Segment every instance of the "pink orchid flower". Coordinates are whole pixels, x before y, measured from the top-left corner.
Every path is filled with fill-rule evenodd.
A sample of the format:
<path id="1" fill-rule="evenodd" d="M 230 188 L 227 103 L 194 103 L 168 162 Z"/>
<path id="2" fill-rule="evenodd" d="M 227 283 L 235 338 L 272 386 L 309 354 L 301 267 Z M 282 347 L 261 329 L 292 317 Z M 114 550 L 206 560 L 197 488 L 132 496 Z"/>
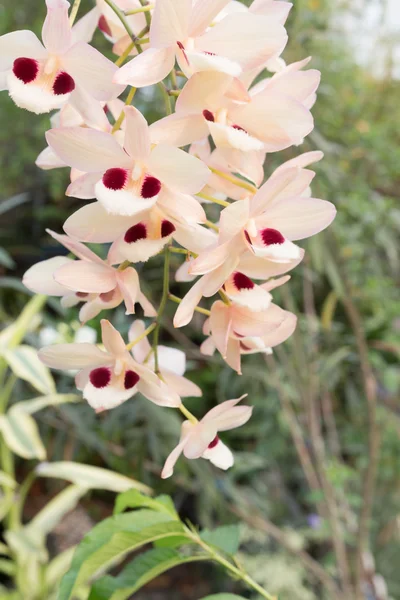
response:
<path id="1" fill-rule="evenodd" d="M 77 41 L 88 38 L 88 24 L 88 19 L 82 23 L 77 23 L 75 31 L 71 28 L 68 16 L 69 2 L 65 0 L 46 0 L 47 14 L 42 31 L 43 45 L 33 32 L 27 30 L 12 32 L 0 37 L 0 53 L 2 60 L 0 76 L 2 89 L 8 89 L 9 93 L 16 105 L 38 114 L 48 112 L 63 105 L 67 101 L 74 102 L 79 90 L 99 101 L 107 101 L 120 95 L 124 87 L 111 82 L 117 67 L 100 53 L 84 41 Z"/>
<path id="2" fill-rule="evenodd" d="M 149 400 L 160 406 L 171 407 L 178 407 L 181 403 L 180 397 L 163 383 L 153 371 L 135 361 L 126 349 L 125 344 L 120 334 L 108 321 L 103 319 L 101 322 L 102 336 L 105 352 L 93 344 L 85 343 L 61 344 L 45 347 L 39 351 L 39 357 L 44 364 L 55 369 L 80 369 L 75 379 L 77 388 L 83 391 L 83 396 L 98 413 L 118 406 L 139 392 Z"/>
<path id="3" fill-rule="evenodd" d="M 212 306 L 210 318 L 204 323 L 203 334 L 210 336 L 200 347 L 203 354 L 212 355 L 217 348 L 229 366 L 241 374 L 241 354 L 260 352 L 270 353 L 272 347 L 279 345 L 291 336 L 295 329 L 297 320 L 294 314 L 284 310 L 272 303 L 272 297 L 270 291 L 286 282 L 290 278 L 286 277 L 275 280 L 271 280 L 261 286 L 256 285 L 253 281 L 242 273 L 236 271 L 225 284 L 225 292 L 233 302 L 229 305 L 217 300 Z"/>
<path id="4" fill-rule="evenodd" d="M 163 380 L 169 388 L 173 390 L 181 397 L 202 397 L 202 390 L 195 384 L 184 376 L 186 369 L 186 357 L 184 352 L 176 348 L 159 345 L 157 348 L 159 369 Z M 132 353 L 135 360 L 141 364 L 145 364 L 154 371 L 155 367 L 154 358 L 150 344 L 146 337 L 133 346 Z M 145 325 L 143 321 L 135 319 L 129 331 L 129 340 L 133 341 L 139 337 L 145 330 Z"/>
<path id="5" fill-rule="evenodd" d="M 54 296 L 62 296 L 62 306 L 69 307 L 84 302 L 79 314 L 80 321 L 84 323 L 98 315 L 103 310 L 118 307 L 124 300 L 127 314 L 135 314 L 135 303 L 139 303 L 142 307 L 146 316 L 156 316 L 156 311 L 141 291 L 138 274 L 132 267 L 119 271 L 100 258 L 83 244 L 67 236 L 48 231 L 61 244 L 77 256 L 79 260 L 73 260 L 63 256 L 59 256 L 34 264 L 24 275 L 23 282 L 26 287 L 34 292 Z"/>
<path id="6" fill-rule="evenodd" d="M 210 174 L 209 170 L 201 161 L 174 147 L 165 145 L 159 145 L 152 148 L 147 121 L 135 107 L 125 107 L 126 127 L 123 148 L 113 135 L 92 129 L 78 128 L 62 128 L 48 131 L 46 137 L 48 144 L 65 163 L 85 173 L 73 183 L 75 194 L 79 184 L 82 197 L 96 197 L 109 213 L 126 216 L 130 216 L 151 208 L 157 201 L 167 203 L 180 201 L 184 203 L 189 195 L 197 192 L 204 187 Z"/>
<path id="7" fill-rule="evenodd" d="M 236 406 L 246 395 L 237 399 L 225 401 L 212 409 L 198 422 L 194 424 L 189 421 L 184 421 L 182 425 L 180 442 L 167 458 L 161 475 L 164 479 L 171 476 L 175 465 L 182 452 L 187 459 L 205 458 L 221 469 L 225 470 L 231 467 L 234 462 L 233 454 L 230 450 L 218 437 L 219 432 L 230 430 L 245 424 L 250 418 L 252 413 L 252 407 L 246 406 Z"/>
<path id="8" fill-rule="evenodd" d="M 165 78 L 173 68 L 176 60 L 187 78 L 197 71 L 222 71 L 237 77 L 245 69 L 251 69 L 263 64 L 271 57 L 281 53 L 286 45 L 287 37 L 284 27 L 275 18 L 249 13 L 228 15 L 213 26 L 209 28 L 215 18 L 229 0 L 201 0 L 201 2 L 192 0 L 157 0 L 153 15 L 150 31 L 150 47 L 119 70 L 114 79 L 119 83 L 128 83 L 136 87 L 148 86 L 158 82 Z"/>

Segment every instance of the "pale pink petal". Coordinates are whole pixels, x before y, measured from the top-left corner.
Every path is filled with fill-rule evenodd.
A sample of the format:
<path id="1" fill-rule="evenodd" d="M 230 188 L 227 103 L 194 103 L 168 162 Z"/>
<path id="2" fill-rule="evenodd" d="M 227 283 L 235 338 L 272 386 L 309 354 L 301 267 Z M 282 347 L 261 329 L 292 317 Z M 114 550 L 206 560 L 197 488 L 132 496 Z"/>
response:
<path id="1" fill-rule="evenodd" d="M 175 275 L 175 280 L 178 282 L 190 282 L 194 281 L 195 278 L 196 280 L 196 276 L 189 274 L 189 269 L 191 262 L 191 260 L 184 260 L 180 267 L 176 270 Z"/>
<path id="2" fill-rule="evenodd" d="M 292 313 L 286 312 L 285 318 L 278 328 L 267 334 L 262 337 L 263 341 L 267 347 L 274 347 L 278 345 L 286 340 L 292 335 L 296 328 L 297 322 L 297 317 Z"/>
<path id="3" fill-rule="evenodd" d="M 192 224 L 189 226 L 180 226 L 175 223 L 176 229 L 174 233 L 174 239 L 183 247 L 197 254 L 209 247 L 216 244 L 216 236 L 213 231 L 197 224 Z"/>
<path id="4" fill-rule="evenodd" d="M 130 267 L 121 271 L 116 271 L 116 277 L 117 283 L 122 293 L 126 309 L 126 314 L 135 314 L 135 304 L 138 298 L 138 294 L 140 290 L 139 277 L 135 269 Z"/>
<path id="5" fill-rule="evenodd" d="M 175 328 L 183 327 L 188 324 L 191 320 L 195 309 L 202 297 L 203 293 L 204 278 L 202 278 L 194 284 L 189 291 L 184 297 L 179 305 L 174 317 L 173 323 Z"/>
<path id="6" fill-rule="evenodd" d="M 233 429 L 241 426 L 247 422 L 251 417 L 253 408 L 249 406 L 234 406 L 219 416 L 214 418 L 212 422 L 216 427 L 218 431 L 224 431 Z"/>
<path id="7" fill-rule="evenodd" d="M 139 55 L 135 57 L 128 63 L 118 70 L 114 77 L 115 82 L 121 84 L 128 84 L 138 88 L 152 85 L 161 81 L 168 75 L 173 68 L 175 63 L 175 48 L 149 48 Z"/>
<path id="8" fill-rule="evenodd" d="M 96 197 L 106 210 L 112 215 L 119 215 L 127 217 L 134 217 L 148 210 L 155 205 L 158 199 L 158 193 L 150 198 L 143 198 L 140 193 L 140 187 L 136 186 L 136 189 L 123 187 L 122 189 L 115 190 L 111 189 L 104 184 L 103 179 L 100 179 L 95 186 Z"/>
<path id="9" fill-rule="evenodd" d="M 150 31 L 150 41 L 152 46 L 156 48 L 164 48 L 174 45 L 178 41 L 184 42 L 188 35 L 190 12 L 191 14 L 191 0 L 163 0 L 157 2 L 153 14 Z"/>
<path id="10" fill-rule="evenodd" d="M 196 47 L 204 51 L 211 52 L 237 62 L 245 69 L 251 69 L 263 64 L 274 55 L 280 53 L 285 47 L 287 40 L 287 35 L 283 26 L 265 16 L 248 13 L 238 13 L 229 15 L 196 40 Z"/>
<path id="11" fill-rule="evenodd" d="M 221 108 L 221 102 L 224 95 L 233 82 L 233 78 L 225 73 L 209 71 L 205 72 L 195 73 L 184 86 L 176 102 L 176 112 L 184 114 L 202 114 L 203 110 L 206 109 L 213 111 Z"/>
<path id="12" fill-rule="evenodd" d="M 273 176 L 269 178 L 253 197 L 250 202 L 250 212 L 253 217 L 262 213 L 268 209 L 278 197 L 285 193 L 288 186 L 292 185 L 299 175 L 300 169 L 295 166 L 273 174 Z"/>
<path id="13" fill-rule="evenodd" d="M 125 108 L 126 123 L 126 127 L 124 143 L 124 148 L 135 161 L 147 161 L 150 153 L 150 140 L 148 124 L 146 120 L 140 112 L 134 107 L 130 106 Z"/>
<path id="14" fill-rule="evenodd" d="M 120 85 L 113 82 L 113 78 L 117 71 L 117 67 L 110 60 L 105 57 L 98 51 L 84 42 L 78 42 L 67 51 L 62 60 L 66 70 L 76 81 L 80 85 L 96 99 L 100 101 L 107 101 L 118 97 L 124 91 L 125 85 Z"/>
<path id="15" fill-rule="evenodd" d="M 210 323 L 213 338 L 217 348 L 223 357 L 226 357 L 228 341 L 232 327 L 232 321 L 231 308 L 222 302 L 217 300 L 212 306 L 211 310 Z"/>
<path id="16" fill-rule="evenodd" d="M 234 463 L 234 458 L 232 453 L 230 449 L 219 439 L 217 444 L 211 448 L 207 448 L 203 453 L 201 457 L 208 460 L 217 467 L 223 470 L 226 470 L 232 467 Z"/>
<path id="17" fill-rule="evenodd" d="M 248 308 L 235 306 L 232 311 L 232 332 L 239 338 L 244 337 L 263 336 L 280 326 L 286 317 L 286 312 L 272 302 L 267 310 L 260 312 L 255 312 Z"/>
<path id="18" fill-rule="evenodd" d="M 72 369 L 82 369 L 88 367 L 107 365 L 112 364 L 113 358 L 108 354 L 102 351 L 95 345 L 87 343 L 75 343 L 73 344 L 61 344 L 49 346 L 39 350 L 38 355 L 41 361 L 46 365 L 52 368 L 65 370 Z"/>
<path id="19" fill-rule="evenodd" d="M 205 355 L 206 356 L 213 356 L 215 352 L 216 348 L 215 344 L 212 338 L 213 337 L 209 337 L 201 344 L 200 349 L 201 353 Z"/>
<path id="20" fill-rule="evenodd" d="M 227 258 L 225 262 L 220 266 L 212 272 L 208 273 L 205 277 L 205 281 L 203 289 L 203 295 L 206 297 L 210 297 L 217 293 L 220 288 L 227 279 L 236 268 L 239 261 L 239 258 L 233 251 Z"/>
<path id="21" fill-rule="evenodd" d="M 164 187 L 161 191 L 157 203 L 158 207 L 164 211 L 166 215 L 179 222 L 183 223 L 183 225 L 188 224 L 205 222 L 207 217 L 203 208 L 200 203 L 196 199 L 189 195 L 170 190 Z"/>
<path id="22" fill-rule="evenodd" d="M 176 348 L 160 345 L 162 346 L 158 346 L 158 356 L 160 368 L 162 370 L 168 371 L 180 376 L 184 375 L 186 368 L 186 357 L 184 352 Z"/>
<path id="23" fill-rule="evenodd" d="M 281 275 L 293 269 L 300 263 L 304 256 L 304 250 L 300 249 L 300 254 L 299 258 L 290 260 L 286 262 L 276 262 L 263 258 L 257 257 L 248 252 L 241 256 L 240 262 L 237 268 L 251 278 L 260 279 L 264 280 L 276 276 Z"/>
<path id="24" fill-rule="evenodd" d="M 242 68 L 238 63 L 223 56 L 219 56 L 214 53 L 196 49 L 194 50 L 186 50 L 184 54 L 182 50 L 178 50 L 177 55 L 177 62 L 186 77 L 190 78 L 195 72 L 207 72 L 209 73 L 215 71 L 224 73 L 233 77 L 238 77 L 242 72 Z"/>
<path id="25" fill-rule="evenodd" d="M 207 182 L 210 176 L 210 172 L 206 165 L 200 160 L 177 148 L 168 145 L 160 144 L 154 148 L 147 163 L 150 173 L 156 177 L 164 184 L 172 189 L 182 193 L 191 194 L 199 192 Z"/>
<path id="26" fill-rule="evenodd" d="M 117 141 L 111 134 L 87 128 L 78 127 L 76 128 L 63 128 L 50 130 L 46 134 L 46 139 L 49 145 L 62 160 L 68 165 L 84 172 L 98 173 L 114 167 L 129 168 L 131 165 L 131 161 Z"/>
<path id="27" fill-rule="evenodd" d="M 220 163 L 224 162 L 225 169 L 215 165 L 217 169 L 230 172 L 238 173 L 253 183 L 258 187 L 262 182 L 264 178 L 264 168 L 265 154 L 264 150 L 252 150 L 242 151 L 234 148 L 220 147 L 214 151 L 212 160 Z M 228 197 L 236 199 L 242 199 L 249 196 L 249 192 L 219 177 L 217 180 L 210 178 L 210 186 L 217 181 L 218 185 L 217 189 L 226 190 Z M 214 167 L 214 164 L 209 165 Z M 231 186 L 228 189 L 227 185 Z"/>
<path id="28" fill-rule="evenodd" d="M 95 32 L 96 31 L 101 14 L 98 8 L 99 7 L 95 7 L 75 23 L 72 29 L 72 39 L 73 43 L 79 42 L 83 42 L 90 43 Z"/>
<path id="29" fill-rule="evenodd" d="M 96 300 L 85 302 L 82 306 L 79 312 L 79 319 L 82 324 L 86 323 L 100 314 L 104 307 L 100 303 L 97 299 Z"/>
<path id="30" fill-rule="evenodd" d="M 144 294 L 144 293 L 140 292 L 137 300 L 138 302 L 141 306 L 146 317 L 155 317 L 157 316 L 157 312 L 154 307 Z"/>
<path id="31" fill-rule="evenodd" d="M 245 394 L 238 398 L 225 401 L 215 406 L 209 411 L 206 414 L 200 421 L 204 423 L 214 422 L 214 420 L 224 416 L 226 414 L 234 407 L 243 399 L 248 396 Z"/>
<path id="32" fill-rule="evenodd" d="M 315 93 L 319 85 L 321 77 L 321 73 L 317 70 L 311 69 L 306 71 L 292 72 L 285 73 L 285 71 L 283 71 L 273 77 L 264 93 L 267 94 L 269 89 L 273 90 L 275 93 L 279 93 L 290 96 L 299 101 L 304 103 Z"/>
<path id="33" fill-rule="evenodd" d="M 111 355 L 116 356 L 120 356 L 126 353 L 126 349 L 125 344 L 120 334 L 111 324 L 108 320 L 102 319 L 101 323 L 102 341 L 106 349 Z"/>
<path id="34" fill-rule="evenodd" d="M 202 393 L 201 389 L 194 383 L 188 379 L 182 376 L 177 375 L 168 371 L 162 371 L 163 378 L 168 387 L 172 389 L 181 397 L 201 397 Z"/>
<path id="35" fill-rule="evenodd" d="M 22 282 L 27 288 L 36 293 L 52 296 L 63 296 L 68 293 L 69 290 L 55 281 L 53 275 L 57 269 L 64 265 L 73 263 L 74 261 L 64 256 L 57 256 L 35 264 L 26 271 L 23 277 Z"/>
<path id="36" fill-rule="evenodd" d="M 150 401 L 159 406 L 176 408 L 181 405 L 181 399 L 175 391 L 171 389 L 157 377 L 157 375 L 144 366 L 137 364 L 136 368 L 135 368 L 141 377 L 140 381 L 138 383 L 138 390 Z"/>
<path id="37" fill-rule="evenodd" d="M 274 171 L 274 175 L 275 175 L 285 169 L 293 167 L 297 167 L 304 168 L 316 162 L 319 162 L 324 156 L 323 152 L 319 151 L 311 151 L 302 154 L 286 162 L 281 165 Z"/>
<path id="38" fill-rule="evenodd" d="M 109 214 L 103 207 L 100 202 L 94 202 L 83 207 L 71 215 L 64 224 L 64 229 L 67 234 L 85 242 L 105 243 L 115 241 L 127 228 L 127 218 L 123 216 Z"/>
<path id="39" fill-rule="evenodd" d="M 175 113 L 153 123 L 150 127 L 150 135 L 153 143 L 165 143 L 177 146 L 184 146 L 207 136 L 209 131 L 207 124 L 202 115 L 197 115 L 193 114 L 187 115 Z"/>
<path id="40" fill-rule="evenodd" d="M 43 43 L 47 50 L 52 54 L 62 54 L 70 47 L 72 39 L 71 27 L 69 23 L 68 11 L 70 3 L 66 0 L 46 0 L 47 10 L 47 15 L 44 22 L 42 30 L 42 37 Z"/>
<path id="41" fill-rule="evenodd" d="M 36 166 L 44 170 L 48 170 L 56 168 L 65 167 L 65 163 L 56 155 L 52 148 L 46 147 L 38 156 L 35 162 Z"/>
<path id="42" fill-rule="evenodd" d="M 284 24 L 292 7 L 292 3 L 280 0 L 254 0 L 248 9 L 255 14 L 260 14 L 265 15 L 278 20 L 279 23 Z"/>
<path id="43" fill-rule="evenodd" d="M 66 235 L 56 233 L 49 229 L 46 229 L 46 232 L 50 234 L 52 237 L 78 257 L 84 260 L 97 263 L 100 265 L 104 265 L 104 261 L 99 257 L 95 253 L 82 243 Z"/>
<path id="44" fill-rule="evenodd" d="M 219 238 L 220 244 L 230 240 L 240 232 L 246 224 L 250 216 L 250 205 L 248 199 L 244 200 L 238 201 L 223 209 L 220 215 L 220 227 Z"/>
<path id="45" fill-rule="evenodd" d="M 307 238 L 318 233 L 328 227 L 335 217 L 336 213 L 336 209 L 332 203 L 323 200 L 302 197 L 304 198 L 289 198 L 283 199 L 270 208 L 261 219 L 268 220 L 268 226 L 276 229 L 290 240 L 298 240 Z"/>
<path id="46" fill-rule="evenodd" d="M 291 278 L 291 276 L 287 275 L 276 279 L 271 279 L 260 286 L 261 287 L 267 291 L 271 291 L 276 288 L 281 286 L 288 282 Z"/>
<path id="47" fill-rule="evenodd" d="M 219 13 L 223 10 L 230 0 L 200 0 L 194 3 L 190 20 L 190 26 L 189 33 L 191 37 L 196 37 L 205 31 Z"/>
<path id="48" fill-rule="evenodd" d="M 248 278 L 240 272 L 234 272 L 225 283 L 224 288 L 228 297 L 234 304 L 251 308 L 255 311 L 259 311 L 266 310 L 272 301 L 272 296 L 264 289 L 260 286 L 256 285 Z"/>
<path id="49" fill-rule="evenodd" d="M 71 290 L 89 293 L 104 293 L 110 291 L 116 287 L 116 276 L 114 270 L 106 265 L 91 262 L 84 260 L 73 261 L 69 264 L 59 267 L 54 274 L 55 281 Z"/>
<path id="50" fill-rule="evenodd" d="M 172 451 L 167 458 L 165 463 L 161 474 L 161 478 L 164 479 L 168 478 L 172 476 L 174 467 L 178 459 L 182 453 L 188 439 L 188 436 L 185 436 L 180 442 Z"/>
<path id="51" fill-rule="evenodd" d="M 77 85 L 70 99 L 68 106 L 72 106 L 79 114 L 87 126 L 91 128 L 98 129 L 102 131 L 109 131 L 111 127 L 105 112 L 104 109 L 103 103 L 96 101 L 82 86 Z M 63 117 L 61 120 L 61 125 L 65 127 L 69 125 Z M 75 125 L 75 123 L 71 123 L 71 125 Z M 65 112 L 63 108 L 62 113 Z"/>
<path id="52" fill-rule="evenodd" d="M 101 179 L 102 173 L 87 173 L 77 178 L 71 182 L 66 191 L 66 196 L 82 199 L 94 199 L 96 194 L 95 189 L 97 182 Z M 91 225 L 90 221 L 87 225 Z"/>
<path id="53" fill-rule="evenodd" d="M 151 347 L 147 337 L 146 337 L 132 347 L 132 354 L 136 362 L 142 364 L 149 355 L 151 350 Z M 133 321 L 133 322 L 129 330 L 128 335 L 129 342 L 133 341 L 143 334 L 146 328 L 144 322 L 141 320 L 137 319 Z"/>
<path id="54" fill-rule="evenodd" d="M 205 452 L 211 442 L 216 438 L 217 430 L 214 423 L 203 423 L 199 422 L 192 430 L 191 434 L 186 443 L 183 449 L 184 456 L 189 459 L 197 459 Z"/>
<path id="55" fill-rule="evenodd" d="M 217 148 L 232 148 L 244 152 L 259 151 L 263 150 L 264 146 L 263 142 L 258 139 L 254 136 L 252 136 L 246 131 L 227 125 L 221 123 L 209 122 L 208 125 L 210 133 Z"/>
<path id="56" fill-rule="evenodd" d="M 240 375 L 242 374 L 241 367 L 241 350 L 240 341 L 232 338 L 229 338 L 226 351 L 224 358 L 223 356 L 225 362 L 235 371 Z"/>
<path id="57" fill-rule="evenodd" d="M 189 270 L 190 273 L 198 275 L 208 273 L 216 269 L 220 266 L 231 256 L 236 254 L 232 242 L 229 241 L 213 247 L 202 252 L 193 262 Z"/>
<path id="58" fill-rule="evenodd" d="M 25 57 L 38 59 L 42 59 L 47 56 L 47 52 L 37 37 L 32 31 L 26 30 L 19 31 L 16 31 L 0 36 L 0 71 L 6 71 L 12 68 L 14 60 L 21 57 Z"/>

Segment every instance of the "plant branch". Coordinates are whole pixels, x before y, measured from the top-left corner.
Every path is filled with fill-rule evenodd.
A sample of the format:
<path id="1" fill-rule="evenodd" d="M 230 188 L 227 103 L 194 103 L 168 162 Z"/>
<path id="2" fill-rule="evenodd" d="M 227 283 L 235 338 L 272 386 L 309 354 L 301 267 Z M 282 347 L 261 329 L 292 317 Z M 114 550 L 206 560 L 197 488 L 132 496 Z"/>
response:
<path id="1" fill-rule="evenodd" d="M 157 316 L 156 326 L 154 330 L 153 341 L 153 347 L 155 363 L 155 372 L 159 375 L 158 347 L 159 337 L 162 317 L 165 310 L 168 299 L 169 293 L 169 279 L 170 275 L 169 271 L 170 267 L 170 250 L 168 245 L 165 250 L 164 268 L 163 277 L 163 291 L 161 300 Z"/>
<path id="2" fill-rule="evenodd" d="M 75 0 L 71 10 L 69 20 L 71 28 L 72 27 L 75 21 L 81 2 L 81 0 Z"/>

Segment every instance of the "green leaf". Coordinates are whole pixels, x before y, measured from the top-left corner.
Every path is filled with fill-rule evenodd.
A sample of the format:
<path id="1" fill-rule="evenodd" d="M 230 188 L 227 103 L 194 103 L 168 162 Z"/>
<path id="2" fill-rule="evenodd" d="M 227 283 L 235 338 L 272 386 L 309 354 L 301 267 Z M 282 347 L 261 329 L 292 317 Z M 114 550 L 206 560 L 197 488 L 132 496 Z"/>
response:
<path id="1" fill-rule="evenodd" d="M 174 506 L 171 498 L 166 495 L 161 495 L 154 499 L 145 496 L 138 491 L 132 489 L 118 495 L 114 509 L 114 514 L 119 514 L 123 512 L 128 508 L 140 508 L 145 507 L 150 508 L 156 511 L 166 512 L 174 518 L 178 520 L 179 518 Z"/>
<path id="2" fill-rule="evenodd" d="M 231 555 L 236 553 L 239 547 L 240 535 L 239 527 L 236 525 L 229 525 L 225 526 L 222 526 L 214 530 L 203 530 L 200 536 L 205 542 Z"/>
<path id="3" fill-rule="evenodd" d="M 96 526 L 84 538 L 77 548 L 73 558 L 70 570 L 64 577 L 61 583 L 59 600 L 66 600 L 70 598 L 73 591 L 77 585 L 77 581 L 85 581 L 92 573 L 93 565 L 91 563 L 87 565 L 94 555 L 104 547 L 108 547 L 109 541 L 116 532 L 140 532 L 153 526 L 157 526 L 165 524 L 171 524 L 181 528 L 179 532 L 181 532 L 183 526 L 172 519 L 168 514 L 145 509 L 141 509 L 134 512 L 119 514 L 104 520 Z"/>
<path id="4" fill-rule="evenodd" d="M 16 265 L 10 254 L 2 247 L 0 247 L 0 265 L 10 269 L 15 269 Z"/>
<path id="5" fill-rule="evenodd" d="M 114 578 L 108 576 L 103 578 L 93 586 L 93 590 L 89 597 L 89 600 L 126 600 L 145 585 L 166 571 L 176 566 L 183 564 L 202 560 L 209 559 L 209 555 L 185 556 L 174 550 L 165 548 L 156 548 L 148 551 L 140 555 L 129 563 L 123 570 L 119 576 Z"/>
<path id="6" fill-rule="evenodd" d="M 36 471 L 39 476 L 64 479 L 82 487 L 89 489 L 93 489 L 108 490 L 116 492 L 122 492 L 132 488 L 136 488 L 146 493 L 152 493 L 151 488 L 133 479 L 106 469 L 78 463 L 65 461 L 50 463 L 43 463 L 37 466 Z"/>
<path id="7" fill-rule="evenodd" d="M 39 359 L 36 350 L 29 346 L 22 345 L 13 349 L 7 349 L 3 351 L 3 356 L 11 369 L 17 377 L 29 383 L 40 392 L 44 394 L 50 394 L 55 393 L 55 385 L 49 369 Z"/>
<path id="8" fill-rule="evenodd" d="M 11 409 L 6 415 L 0 416 L 0 430 L 8 447 L 17 455 L 27 459 L 36 458 L 43 461 L 46 457 L 46 452 L 40 437 L 37 425 L 33 418 L 28 414 L 21 411 L 14 411 Z"/>
<path id="9" fill-rule="evenodd" d="M 26 305 L 15 322 L 0 333 L 0 348 L 16 348 L 20 343 L 32 326 L 35 317 L 42 309 L 47 299 L 47 297 L 43 295 L 34 295 Z"/>
<path id="10" fill-rule="evenodd" d="M 21 410 L 29 414 L 33 414 L 49 406 L 56 406 L 67 403 L 75 403 L 80 401 L 81 397 L 76 394 L 49 394 L 51 395 L 41 396 L 27 401 L 19 402 L 13 405 L 11 410 Z"/>
<path id="11" fill-rule="evenodd" d="M 0 471 L 0 484 L 9 488 L 13 489 L 16 487 L 17 483 L 12 477 L 3 471 Z"/>
<path id="12" fill-rule="evenodd" d="M 60 580 L 70 567 L 73 555 L 75 551 L 76 547 L 71 547 L 56 556 L 48 565 L 45 571 L 45 581 L 47 589 L 51 589 L 56 586 L 58 587 Z"/>
<path id="13" fill-rule="evenodd" d="M 222 594 L 217 594 L 205 597 L 200 600 L 248 600 L 243 597 L 244 596 L 239 596 L 234 594 L 224 593 L 220 593 Z"/>

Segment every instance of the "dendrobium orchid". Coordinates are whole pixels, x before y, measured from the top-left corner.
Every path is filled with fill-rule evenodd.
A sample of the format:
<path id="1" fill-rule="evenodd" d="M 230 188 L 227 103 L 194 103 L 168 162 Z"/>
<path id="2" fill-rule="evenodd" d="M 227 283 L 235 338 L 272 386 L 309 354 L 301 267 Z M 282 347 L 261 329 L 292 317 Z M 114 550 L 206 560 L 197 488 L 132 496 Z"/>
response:
<path id="1" fill-rule="evenodd" d="M 39 351 L 39 356 L 43 363 L 54 369 L 64 369 L 79 370 L 75 380 L 78 389 L 83 391 L 83 395 L 93 409 L 99 412 L 114 408 L 129 399 L 138 392 L 142 393 L 147 399 L 160 406 L 169 407 L 179 407 L 181 403 L 180 397 L 163 382 L 155 373 L 145 366 L 136 362 L 128 351 L 120 334 L 107 320 L 101 320 L 102 340 L 105 351 L 92 344 L 60 344 L 46 347 Z"/>
<path id="2" fill-rule="evenodd" d="M 9 93 L 16 105 L 38 114 L 48 112 L 63 105 L 67 101 L 74 102 L 80 89 L 98 101 L 107 101 L 119 96 L 125 87 L 114 84 L 112 80 L 117 69 L 113 63 L 84 41 L 77 40 L 70 25 L 68 16 L 69 2 L 65 0 L 46 0 L 47 14 L 42 31 L 43 45 L 32 31 L 16 31 L 0 37 L 0 54 L 2 58 L 0 77 L 1 89 L 8 89 Z M 77 34 L 86 36 L 86 30 L 78 28 Z"/>
<path id="3" fill-rule="evenodd" d="M 161 476 L 166 479 L 172 475 L 175 464 L 182 453 L 189 459 L 205 458 L 221 469 L 226 470 L 233 465 L 234 460 L 231 450 L 218 438 L 218 433 L 236 428 L 244 424 L 251 418 L 252 408 L 248 406 L 236 406 L 245 396 L 236 399 L 226 401 L 210 410 L 199 422 L 183 421 L 180 442 L 167 458 Z"/>
<path id="4" fill-rule="evenodd" d="M 83 197 L 96 197 L 109 213 L 126 216 L 131 216 L 150 208 L 158 201 L 167 203 L 178 196 L 182 202 L 186 201 L 188 195 L 200 191 L 207 181 L 210 173 L 208 169 L 200 160 L 172 146 L 158 145 L 152 148 L 147 122 L 138 110 L 129 106 L 125 109 L 126 121 L 126 128 L 123 148 L 112 134 L 91 129 L 75 128 L 62 128 L 49 131 L 46 137 L 49 145 L 66 164 L 85 173 L 80 179 Z"/>
<path id="5" fill-rule="evenodd" d="M 51 127 L 45 136 L 48 144 L 35 161 L 40 169 L 71 168 L 66 196 L 93 201 L 80 207 L 62 224 L 66 236 L 48 232 L 77 258 L 55 255 L 30 267 L 23 277 L 24 284 L 34 292 L 60 297 L 64 308 L 83 303 L 78 315 L 82 324 L 125 303 L 125 315 L 133 315 L 140 305 L 141 314 L 129 323 L 128 345 L 108 320 L 101 320 L 102 346 L 82 343 L 47 346 L 38 352 L 42 361 L 51 368 L 77 370 L 76 386 L 97 413 L 116 407 L 140 392 L 156 405 L 177 408 L 184 414 L 180 441 L 166 461 L 161 477 L 169 477 L 181 452 L 189 459 L 203 457 L 223 470 L 233 466 L 233 454 L 219 438 L 219 433 L 246 423 L 253 412 L 250 406 L 237 406 L 241 399 L 229 400 L 211 409 L 199 422 L 180 398 L 202 396 L 201 388 L 185 377 L 186 357 L 182 350 L 161 344 L 168 302 L 178 303 L 173 322 L 175 329 L 192 322 L 204 334 L 200 348 L 204 361 L 217 350 L 227 365 L 240 374 L 249 354 L 270 354 L 293 333 L 298 318 L 273 302 L 272 291 L 290 279 L 286 274 L 300 264 L 305 252 L 296 242 L 322 232 L 332 221 L 336 211 L 332 203 L 312 197 L 310 186 L 315 174 L 309 167 L 323 157 L 319 150 L 303 153 L 281 164 L 263 184 L 265 155 L 300 145 L 313 128 L 312 109 L 320 79 L 319 71 L 307 67 L 310 57 L 287 65 L 281 55 L 287 41 L 285 23 L 292 4 L 283 0 L 254 0 L 249 7 L 233 0 L 156 0 L 150 4 L 137 0 L 96 0 L 96 7 L 73 25 L 80 3 L 75 0 L 70 16 L 68 0 L 46 0 L 47 15 L 42 32 L 43 45 L 31 31 L 16 31 L 0 37 L 0 83 L 17 105 L 37 113 L 60 109 L 50 117 Z M 136 89 L 155 84 L 163 97 L 167 116 L 150 123 L 134 105 Z M 163 258 L 162 293 L 157 310 L 142 291 L 152 257 Z M 118 56 L 115 65 L 88 44 L 98 26 Z M 141 107 L 152 95 L 152 89 L 138 92 Z M 108 245 L 97 254 L 86 246 L 90 243 Z M 182 297 L 175 295 L 175 281 L 187 287 Z M 127 85 L 133 86 L 124 98 L 118 98 Z M 174 281 L 170 271 L 176 266 Z"/>

